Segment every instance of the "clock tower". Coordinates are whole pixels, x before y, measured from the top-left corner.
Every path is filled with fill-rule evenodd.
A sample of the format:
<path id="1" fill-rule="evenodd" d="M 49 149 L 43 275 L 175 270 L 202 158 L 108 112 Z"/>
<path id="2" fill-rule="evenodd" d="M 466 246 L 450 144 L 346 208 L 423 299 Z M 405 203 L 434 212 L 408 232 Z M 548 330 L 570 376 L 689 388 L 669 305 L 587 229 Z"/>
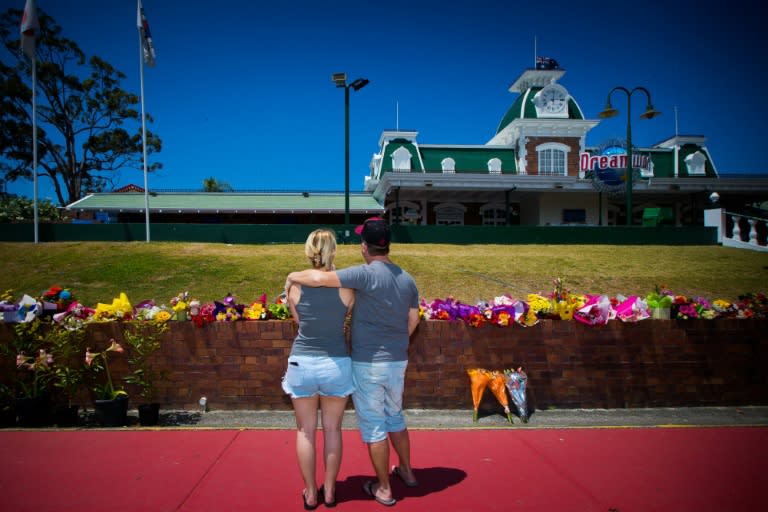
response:
<path id="1" fill-rule="evenodd" d="M 520 94 L 503 117 L 496 134 L 487 144 L 516 148 L 519 174 L 555 176 L 577 176 L 579 172 L 579 154 L 584 151 L 586 144 L 586 134 L 599 122 L 585 119 L 581 109 L 576 101 L 558 81 L 566 72 L 562 69 L 525 69 L 509 88 L 510 92 Z"/>

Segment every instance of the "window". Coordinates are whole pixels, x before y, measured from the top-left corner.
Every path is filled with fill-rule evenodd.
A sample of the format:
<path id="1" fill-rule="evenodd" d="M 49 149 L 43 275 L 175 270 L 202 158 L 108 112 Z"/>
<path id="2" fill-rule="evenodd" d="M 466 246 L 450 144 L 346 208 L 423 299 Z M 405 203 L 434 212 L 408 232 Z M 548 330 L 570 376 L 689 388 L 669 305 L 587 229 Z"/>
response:
<path id="1" fill-rule="evenodd" d="M 393 170 L 403 172 L 410 172 L 411 168 L 411 154 L 408 150 L 401 146 L 396 150 L 392 154 Z"/>
<path id="2" fill-rule="evenodd" d="M 421 218 L 419 205 L 415 203 L 407 201 L 404 201 L 399 203 L 399 210 L 395 203 L 389 203 L 386 207 L 387 216 L 391 219 L 391 224 L 418 224 Z"/>
<path id="3" fill-rule="evenodd" d="M 493 158 L 488 161 L 488 168 L 489 174 L 501 174 L 501 170 L 502 164 L 501 160 L 498 158 Z"/>
<path id="4" fill-rule="evenodd" d="M 464 225 L 464 216 L 466 209 L 462 204 L 447 203 L 446 204 L 442 204 L 435 207 L 436 221 L 436 225 Z"/>
<path id="5" fill-rule="evenodd" d="M 455 174 L 455 160 L 449 157 L 442 160 L 441 164 L 442 172 L 445 174 Z"/>
<path id="6" fill-rule="evenodd" d="M 482 224 L 488 226 L 502 226 L 507 225 L 507 214 L 506 207 L 502 204 L 497 203 L 493 204 L 487 204 L 480 208 L 480 212 L 482 217 Z M 510 225 L 519 225 L 519 203 L 510 203 L 509 207 L 510 221 Z"/>
<path id="7" fill-rule="evenodd" d="M 586 224 L 586 213 L 585 209 L 563 209 L 562 214 L 562 224 Z"/>
<path id="8" fill-rule="evenodd" d="M 696 151 L 695 153 L 688 155 L 685 159 L 688 175 L 705 175 L 705 168 L 706 158 L 700 151 Z"/>
<path id="9" fill-rule="evenodd" d="M 538 159 L 538 175 L 563 176 L 567 176 L 567 171 L 566 165 L 567 161 L 566 155 L 571 150 L 567 145 L 556 143 L 546 143 L 537 147 Z"/>

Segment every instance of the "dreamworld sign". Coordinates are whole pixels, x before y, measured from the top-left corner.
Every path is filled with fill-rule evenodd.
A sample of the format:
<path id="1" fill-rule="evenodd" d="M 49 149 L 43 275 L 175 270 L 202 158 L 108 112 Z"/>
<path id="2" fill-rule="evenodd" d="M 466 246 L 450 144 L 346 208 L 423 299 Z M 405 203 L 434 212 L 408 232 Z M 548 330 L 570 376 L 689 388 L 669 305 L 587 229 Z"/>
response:
<path id="1" fill-rule="evenodd" d="M 621 148 L 622 153 L 604 153 L 597 156 L 587 152 L 580 153 L 580 169 L 582 172 L 591 171 L 616 170 L 625 170 L 627 167 L 627 155 L 623 148 Z M 651 161 L 650 156 L 639 154 L 632 154 L 632 168 L 647 171 L 651 171 Z"/>
<path id="2" fill-rule="evenodd" d="M 625 145 L 616 143 L 608 143 L 596 154 L 585 152 L 580 153 L 580 176 L 591 178 L 595 189 L 614 195 L 620 195 L 625 193 L 627 181 L 627 162 L 628 158 Z M 629 179 L 633 182 L 639 177 L 652 175 L 652 162 L 650 156 L 646 154 L 633 153 L 631 170 Z"/>

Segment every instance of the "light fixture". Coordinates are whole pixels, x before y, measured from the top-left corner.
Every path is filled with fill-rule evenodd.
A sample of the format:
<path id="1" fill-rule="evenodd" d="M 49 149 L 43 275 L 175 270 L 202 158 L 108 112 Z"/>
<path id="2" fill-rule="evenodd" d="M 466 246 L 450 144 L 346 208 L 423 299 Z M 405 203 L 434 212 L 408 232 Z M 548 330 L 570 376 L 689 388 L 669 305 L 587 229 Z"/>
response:
<path id="1" fill-rule="evenodd" d="M 651 119 L 661 114 L 660 112 L 655 110 L 652 104 L 650 92 L 645 88 L 637 86 L 630 90 L 622 86 L 615 86 L 608 94 L 605 108 L 597 116 L 601 118 L 608 118 L 616 116 L 619 112 L 611 105 L 611 97 L 612 93 L 618 90 L 624 92 L 627 97 L 627 134 L 626 138 L 627 152 L 626 169 L 625 173 L 626 185 L 626 225 L 632 225 L 632 189 L 633 185 L 632 150 L 631 117 L 631 97 L 635 92 L 639 91 L 645 94 L 647 101 L 645 112 L 639 117 L 642 119 Z"/>
<path id="2" fill-rule="evenodd" d="M 351 88 L 357 91 L 361 89 L 370 83 L 368 79 L 364 78 L 357 78 L 349 84 L 346 83 L 347 77 L 346 73 L 332 73 L 332 80 L 336 85 L 337 88 L 344 88 L 345 92 L 345 214 L 344 218 L 345 230 L 345 243 L 349 233 L 348 228 L 350 224 L 350 206 L 349 163 L 349 89 Z"/>

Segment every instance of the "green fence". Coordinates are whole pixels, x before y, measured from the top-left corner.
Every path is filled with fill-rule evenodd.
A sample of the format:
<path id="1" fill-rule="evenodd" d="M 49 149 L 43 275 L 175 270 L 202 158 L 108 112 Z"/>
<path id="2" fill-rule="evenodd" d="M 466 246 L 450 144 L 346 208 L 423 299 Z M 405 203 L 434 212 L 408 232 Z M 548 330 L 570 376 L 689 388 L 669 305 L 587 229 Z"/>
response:
<path id="1" fill-rule="evenodd" d="M 617 245 L 717 245 L 717 230 L 713 227 L 660 227 L 622 226 L 611 227 L 583 226 L 393 226 L 393 242 L 398 243 L 497 244 L 594 244 Z M 150 240 L 157 242 L 166 241 L 241 244 L 265 244 L 304 243 L 309 232 L 319 227 L 328 227 L 336 231 L 341 242 L 348 241 L 354 243 L 358 240 L 350 228 L 337 225 L 326 226 L 305 224 L 298 225 L 226 224 L 181 224 L 159 223 L 150 225 Z M 38 236 L 40 242 L 91 241 L 146 241 L 145 225 L 140 223 L 92 224 L 58 224 L 47 223 L 39 225 Z M 0 242 L 34 242 L 33 224 L 0 224 Z"/>

